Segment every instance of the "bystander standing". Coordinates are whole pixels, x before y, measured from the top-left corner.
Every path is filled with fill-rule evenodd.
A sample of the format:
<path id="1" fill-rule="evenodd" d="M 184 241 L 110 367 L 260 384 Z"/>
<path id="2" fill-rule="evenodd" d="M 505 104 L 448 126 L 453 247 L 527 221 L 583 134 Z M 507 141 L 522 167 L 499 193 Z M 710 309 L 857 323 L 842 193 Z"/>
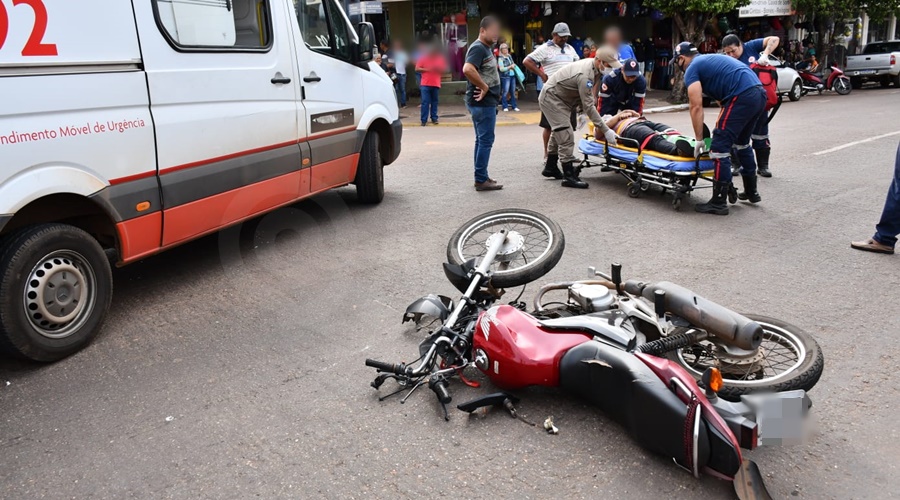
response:
<path id="1" fill-rule="evenodd" d="M 497 41 L 500 28 L 499 22 L 495 17 L 488 15 L 480 21 L 479 38 L 469 44 L 463 68 L 463 72 L 468 81 L 465 99 L 466 105 L 474 123 L 475 137 L 474 167 L 475 187 L 476 191 L 490 191 L 502 189 L 502 185 L 489 177 L 488 166 L 495 135 L 497 108 L 500 92 L 500 78 L 497 66 L 497 60 L 494 56 L 491 48 Z"/>
<path id="2" fill-rule="evenodd" d="M 446 70 L 446 62 L 438 45 L 423 45 L 421 49 L 421 54 L 418 59 L 415 69 L 420 78 L 421 107 L 420 112 L 421 125 L 426 126 L 429 116 L 434 124 L 439 124 L 438 110 L 439 92 L 443 74 Z"/>
<path id="3" fill-rule="evenodd" d="M 900 232 L 900 146 L 898 146 L 894 167 L 893 179 L 888 191 L 880 220 L 876 226 L 876 231 L 873 237 L 866 240 L 852 242 L 851 247 L 858 250 L 880 253 L 891 254 L 895 252 L 894 248 L 897 242 L 897 237 Z"/>

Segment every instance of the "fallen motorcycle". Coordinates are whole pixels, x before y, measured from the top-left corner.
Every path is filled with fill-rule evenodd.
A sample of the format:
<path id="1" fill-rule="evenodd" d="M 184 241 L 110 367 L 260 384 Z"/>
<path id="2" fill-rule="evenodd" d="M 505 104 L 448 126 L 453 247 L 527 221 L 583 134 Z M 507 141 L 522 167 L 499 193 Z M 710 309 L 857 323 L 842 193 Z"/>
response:
<path id="1" fill-rule="evenodd" d="M 757 465 L 743 458 L 740 450 L 797 439 L 811 403 L 806 393 L 819 380 L 825 360 L 815 340 L 799 328 L 771 318 L 738 314 L 671 282 L 622 281 L 622 266 L 613 263 L 609 275 L 590 267 L 588 279 L 547 284 L 538 290 L 531 313 L 523 303 L 499 304 L 503 289 L 521 286 L 540 278 L 559 262 L 565 246 L 564 234 L 555 222 L 536 212 L 519 209 L 492 211 L 470 220 L 453 235 L 447 249 L 446 277 L 464 294 L 458 301 L 432 294 L 410 304 L 402 320 L 422 323 L 429 317 L 441 322 L 419 346 L 419 357 L 412 362 L 394 364 L 368 359 L 365 364 L 380 372 L 371 385 L 377 389 L 393 378 L 400 387 L 382 399 L 404 391 L 403 402 L 425 384 L 435 393 L 447 420 L 447 406 L 452 400 L 448 386 L 455 377 L 470 385 L 478 385 L 466 379 L 463 371 L 473 365 L 502 390 L 513 390 L 535 385 L 561 388 L 594 404 L 622 425 L 643 447 L 670 458 L 697 478 L 701 472 L 732 481 L 739 498 L 769 498 Z M 457 406 L 468 413 L 482 407 L 500 405 L 516 416 L 517 397 L 502 391 Z M 544 301 L 550 292 L 567 294 L 565 301 Z"/>

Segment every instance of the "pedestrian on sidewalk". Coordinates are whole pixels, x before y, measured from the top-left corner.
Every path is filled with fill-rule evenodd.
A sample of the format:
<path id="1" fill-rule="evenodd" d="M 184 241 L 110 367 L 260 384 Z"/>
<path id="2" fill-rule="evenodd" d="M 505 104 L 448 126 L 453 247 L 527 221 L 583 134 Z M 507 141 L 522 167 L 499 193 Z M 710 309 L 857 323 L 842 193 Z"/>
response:
<path id="1" fill-rule="evenodd" d="M 509 47 L 507 43 L 501 43 L 499 47 L 498 64 L 498 69 L 500 74 L 501 86 L 501 106 L 504 112 L 506 112 L 512 109 L 516 112 L 520 111 L 517 105 L 516 94 L 516 86 L 517 80 L 514 68 L 516 67 L 513 57 L 509 52 Z"/>
<path id="2" fill-rule="evenodd" d="M 529 71 L 538 75 L 539 79 L 545 84 L 549 78 L 563 67 L 576 61 L 580 61 L 580 54 L 567 42 L 571 36 L 570 29 L 566 23 L 560 22 L 554 26 L 551 40 L 539 46 L 523 60 L 523 64 Z M 543 129 L 544 160 L 542 168 L 546 172 L 558 172 L 556 178 L 561 179 L 562 174 L 557 163 L 551 164 L 548 160 L 548 144 L 551 134 L 551 128 L 546 116 L 542 113 L 539 126 Z M 572 110 L 571 121 L 573 130 L 576 126 L 576 112 Z"/>
<path id="3" fill-rule="evenodd" d="M 873 252 L 877 253 L 894 254 L 894 248 L 897 242 L 897 237 L 900 232 L 900 146 L 899 144 L 895 160 L 893 179 L 888 191 L 880 220 L 876 226 L 876 231 L 873 237 L 866 240 L 852 242 L 851 247 L 858 250 Z"/>
<path id="4" fill-rule="evenodd" d="M 397 77 L 395 84 L 395 88 L 398 99 L 398 103 L 401 108 L 407 107 L 407 94 L 406 90 L 407 80 L 407 68 L 409 64 L 409 56 L 400 40 L 394 40 L 392 54 L 394 62 L 394 66 Z"/>
<path id="5" fill-rule="evenodd" d="M 468 81 L 465 97 L 465 102 L 473 121 L 475 132 L 474 170 L 476 191 L 489 191 L 502 189 L 502 185 L 489 177 L 488 166 L 495 135 L 496 116 L 500 93 L 500 77 L 496 60 L 491 49 L 499 37 L 500 26 L 498 18 L 488 15 L 481 20 L 478 39 L 469 45 L 466 55 L 463 72 Z"/>
<path id="6" fill-rule="evenodd" d="M 439 124 L 438 109 L 439 91 L 441 87 L 442 76 L 446 69 L 446 61 L 437 45 L 433 44 L 423 47 L 424 53 L 419 57 L 415 70 L 421 77 L 420 91 L 421 95 L 420 117 L 422 126 L 426 126 L 429 116 L 435 125 Z"/>
<path id="7" fill-rule="evenodd" d="M 623 62 L 628 59 L 634 59 L 635 55 L 634 51 L 628 43 L 623 42 L 623 35 L 621 29 L 616 26 L 610 26 L 604 33 L 604 45 L 612 47 L 617 52 L 619 61 Z"/>

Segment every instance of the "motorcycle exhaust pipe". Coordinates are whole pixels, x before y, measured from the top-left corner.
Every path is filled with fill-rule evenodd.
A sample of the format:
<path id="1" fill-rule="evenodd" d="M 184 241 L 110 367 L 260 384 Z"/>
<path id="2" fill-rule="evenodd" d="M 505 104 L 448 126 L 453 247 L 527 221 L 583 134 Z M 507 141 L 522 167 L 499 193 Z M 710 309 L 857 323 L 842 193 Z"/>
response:
<path id="1" fill-rule="evenodd" d="M 640 295 L 653 303 L 657 290 L 665 292 L 665 309 L 671 313 L 683 318 L 696 326 L 704 329 L 711 334 L 729 342 L 742 349 L 753 350 L 757 349 L 762 341 L 763 329 L 758 323 L 744 316 L 702 297 L 683 287 L 670 282 L 662 282 L 650 284 L 630 280 L 625 283 L 625 291 L 633 295 Z"/>

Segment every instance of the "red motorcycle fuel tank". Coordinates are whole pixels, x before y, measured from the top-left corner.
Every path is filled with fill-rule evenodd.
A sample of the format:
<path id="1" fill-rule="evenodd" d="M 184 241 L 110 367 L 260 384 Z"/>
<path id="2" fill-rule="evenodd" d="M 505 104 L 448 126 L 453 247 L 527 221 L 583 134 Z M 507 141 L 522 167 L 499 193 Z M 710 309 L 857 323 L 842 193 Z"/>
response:
<path id="1" fill-rule="evenodd" d="M 559 361 L 566 352 L 573 347 L 591 339 L 589 334 L 574 332 L 570 333 L 545 330 L 535 318 L 511 306 L 503 305 L 493 307 L 481 314 L 473 336 L 473 352 L 476 366 L 491 379 L 494 384 L 505 389 L 516 389 L 534 385 L 554 387 L 559 385 Z"/>

